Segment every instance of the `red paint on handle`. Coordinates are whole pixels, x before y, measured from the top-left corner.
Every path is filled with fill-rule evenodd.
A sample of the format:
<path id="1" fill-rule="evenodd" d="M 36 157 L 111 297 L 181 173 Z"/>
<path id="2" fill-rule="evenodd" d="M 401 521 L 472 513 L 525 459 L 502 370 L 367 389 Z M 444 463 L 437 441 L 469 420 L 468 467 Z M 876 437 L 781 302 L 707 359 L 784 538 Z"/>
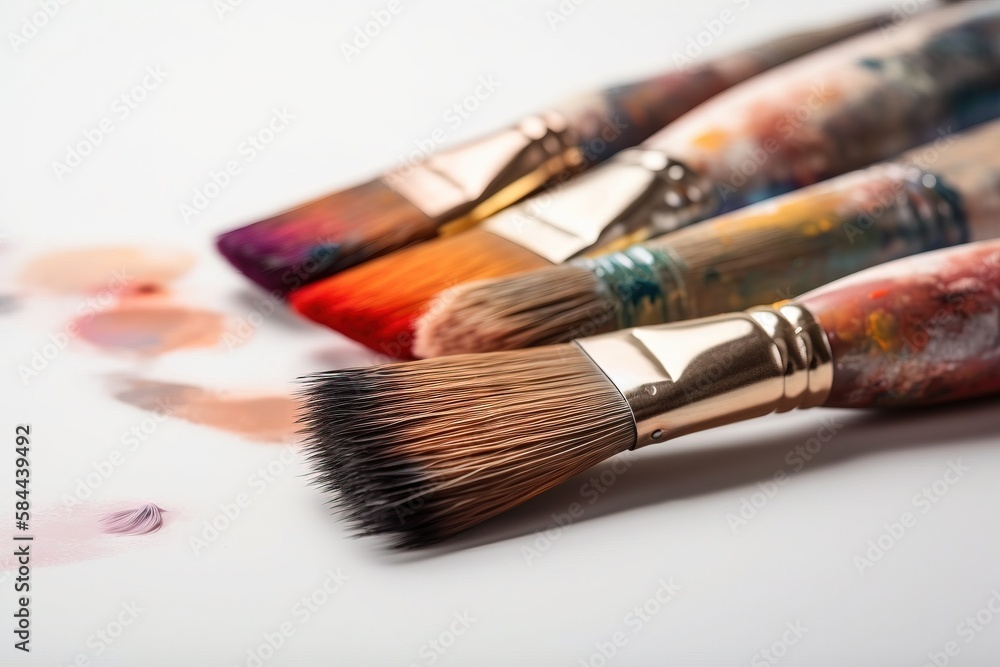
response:
<path id="1" fill-rule="evenodd" d="M 916 255 L 864 271 L 804 295 L 798 301 L 818 318 L 830 340 L 835 370 L 832 391 L 825 405 L 839 407 L 868 407 L 940 402 L 1000 392 L 1000 241 L 987 241 Z"/>

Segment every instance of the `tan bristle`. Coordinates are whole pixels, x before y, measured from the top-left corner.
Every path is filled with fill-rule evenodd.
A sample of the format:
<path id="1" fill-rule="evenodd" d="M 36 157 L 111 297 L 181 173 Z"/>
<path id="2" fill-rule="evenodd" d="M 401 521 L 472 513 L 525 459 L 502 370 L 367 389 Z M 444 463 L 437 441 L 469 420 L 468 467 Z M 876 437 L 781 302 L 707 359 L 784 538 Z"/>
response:
<path id="1" fill-rule="evenodd" d="M 429 301 L 438 293 L 466 281 L 519 273 L 551 265 L 546 260 L 514 243 L 482 230 L 474 229 L 426 243 L 365 264 L 293 293 L 290 300 L 293 306 L 305 315 L 375 349 L 402 357 L 409 356 L 415 321 L 424 311 Z"/>
<path id="2" fill-rule="evenodd" d="M 560 343 L 614 329 L 615 304 L 590 270 L 572 265 L 560 265 L 509 277 L 466 283 L 436 297 L 416 326 L 414 354 L 424 358 L 465 353 L 507 350 Z"/>
<path id="3" fill-rule="evenodd" d="M 303 394 L 307 450 L 321 487 L 339 494 L 334 502 L 362 534 L 386 534 L 395 546 L 408 547 L 432 543 L 466 529 L 564 481 L 607 458 L 633 446 L 636 432 L 630 409 L 619 392 L 585 353 L 573 344 L 493 354 L 468 355 L 366 368 L 335 371 L 308 376 Z"/>

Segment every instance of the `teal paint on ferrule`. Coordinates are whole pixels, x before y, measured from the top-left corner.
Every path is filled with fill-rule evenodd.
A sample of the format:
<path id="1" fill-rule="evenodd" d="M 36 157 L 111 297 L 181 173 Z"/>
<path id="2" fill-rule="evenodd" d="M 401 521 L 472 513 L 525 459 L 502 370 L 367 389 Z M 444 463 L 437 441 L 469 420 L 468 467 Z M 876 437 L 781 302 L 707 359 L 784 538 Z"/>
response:
<path id="1" fill-rule="evenodd" d="M 646 246 L 637 245 L 620 252 L 575 262 L 589 270 L 598 278 L 605 295 L 614 305 L 614 311 L 619 329 L 667 322 L 685 317 L 682 306 L 686 300 L 681 275 L 681 267 L 666 252 Z"/>

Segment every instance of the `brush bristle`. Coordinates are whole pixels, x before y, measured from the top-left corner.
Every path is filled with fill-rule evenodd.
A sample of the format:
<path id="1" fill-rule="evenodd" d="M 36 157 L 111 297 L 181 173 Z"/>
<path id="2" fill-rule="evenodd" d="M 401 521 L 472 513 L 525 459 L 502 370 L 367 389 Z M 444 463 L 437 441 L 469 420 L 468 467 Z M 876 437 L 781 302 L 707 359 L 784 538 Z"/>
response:
<path id="1" fill-rule="evenodd" d="M 477 352 L 509 350 L 568 342 L 573 339 L 613 329 L 615 320 L 615 303 L 590 270 L 572 265 L 561 265 L 504 278 L 466 283 L 436 297 L 416 325 L 414 355 L 423 358 Z"/>
<path id="2" fill-rule="evenodd" d="M 462 356 L 316 374 L 306 378 L 303 394 L 306 447 L 320 487 L 338 494 L 333 502 L 360 533 L 385 535 L 396 547 L 414 547 L 436 542 L 466 529 L 560 483 L 607 458 L 633 446 L 636 430 L 629 408 L 621 394 L 584 352 L 573 344 L 512 352 Z"/>
<path id="3" fill-rule="evenodd" d="M 216 240 L 219 251 L 243 274 L 266 289 L 285 293 L 348 268 L 406 246 L 434 237 L 438 224 L 381 181 L 376 180 L 324 197 L 275 216 L 222 234 Z"/>
<path id="4" fill-rule="evenodd" d="M 365 264 L 292 293 L 289 298 L 292 306 L 306 316 L 384 354 L 399 358 L 412 358 L 414 323 L 436 294 L 462 282 L 519 273 L 550 265 L 546 260 L 516 244 L 483 230 L 474 229 L 426 243 Z"/>

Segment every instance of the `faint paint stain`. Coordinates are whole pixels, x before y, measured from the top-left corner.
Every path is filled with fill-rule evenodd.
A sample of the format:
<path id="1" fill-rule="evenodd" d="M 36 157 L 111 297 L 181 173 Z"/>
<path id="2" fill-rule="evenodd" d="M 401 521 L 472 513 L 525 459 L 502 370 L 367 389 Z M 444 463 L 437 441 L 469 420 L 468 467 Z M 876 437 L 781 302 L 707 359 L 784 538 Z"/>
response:
<path id="1" fill-rule="evenodd" d="M 149 411 L 163 412 L 163 405 L 169 406 L 166 414 L 193 423 L 225 431 L 256 440 L 271 442 L 285 442 L 297 432 L 297 403 L 290 395 L 241 396 L 189 385 L 169 383 L 130 377 L 115 377 L 112 383 L 114 397 L 121 402 Z"/>
<path id="2" fill-rule="evenodd" d="M 99 247 L 54 251 L 35 258 L 21 273 L 21 282 L 25 285 L 65 294 L 107 291 L 118 293 L 143 290 L 146 286 L 161 286 L 177 279 L 193 266 L 196 257 L 189 251 L 175 248 L 171 249 L 145 248 L 122 246 L 103 246 Z"/>
<path id="3" fill-rule="evenodd" d="M 223 336 L 225 328 L 225 316 L 215 312 L 169 305 L 136 305 L 127 302 L 106 310 L 81 316 L 75 322 L 76 330 L 83 339 L 105 350 L 128 352 L 148 356 L 156 355 L 186 348 L 210 347 L 217 344 Z"/>
<path id="4" fill-rule="evenodd" d="M 125 511 L 130 508 L 122 504 L 93 503 L 63 507 L 57 506 L 33 510 L 28 534 L 34 539 L 23 543 L 30 545 L 31 564 L 38 567 L 67 565 L 80 562 L 109 557 L 133 549 L 140 549 L 159 544 L 163 532 L 142 540 L 123 540 L 119 536 L 106 534 L 102 531 L 101 520 L 110 513 Z M 17 558 L 11 549 L 0 555 L 0 570 L 6 571 L 17 570 Z"/>

